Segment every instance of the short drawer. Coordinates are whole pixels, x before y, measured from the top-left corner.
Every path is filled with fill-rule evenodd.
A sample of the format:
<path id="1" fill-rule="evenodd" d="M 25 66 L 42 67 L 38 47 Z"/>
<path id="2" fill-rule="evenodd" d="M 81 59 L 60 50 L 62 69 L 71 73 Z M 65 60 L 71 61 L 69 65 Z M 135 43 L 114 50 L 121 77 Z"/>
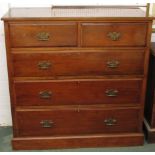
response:
<path id="1" fill-rule="evenodd" d="M 95 106 L 92 110 L 92 108 L 72 108 L 58 109 L 54 108 L 56 109 L 28 110 L 23 109 L 25 110 L 18 111 L 16 112 L 18 132 L 19 136 L 42 136 L 63 135 L 86 134 L 107 133 L 116 133 L 139 132 L 139 128 L 140 114 L 138 109 L 112 109 L 112 110 L 100 108 L 95 108 Z"/>
<path id="2" fill-rule="evenodd" d="M 53 46 L 57 47 L 72 46 L 76 46 L 77 44 L 77 27 L 76 23 L 69 22 L 65 23 L 59 23 L 61 22 L 55 23 L 56 22 L 46 23 L 39 23 L 35 22 L 37 23 L 23 24 L 16 23 L 14 24 L 10 24 L 10 34 L 11 46 L 14 47 L 48 47 Z"/>
<path id="3" fill-rule="evenodd" d="M 16 80 L 15 84 L 16 104 L 19 106 L 26 106 L 37 105 L 41 106 L 50 105 L 76 105 L 109 104 L 137 104 L 140 102 L 140 98 L 142 83 L 142 81 L 138 79 L 127 79 L 129 80 L 121 79 L 86 79 L 79 79 L 75 80 L 60 80 L 38 81 L 31 82 L 27 81 L 21 82 Z"/>
<path id="4" fill-rule="evenodd" d="M 62 76 L 91 76 L 114 75 L 141 75 L 143 74 L 144 64 L 144 50 L 124 49 L 125 50 L 119 49 L 121 50 L 109 50 L 81 51 L 83 50 L 77 51 L 64 51 L 66 52 L 60 51 L 40 51 L 40 53 L 37 53 L 37 51 L 30 52 L 24 53 L 20 52 L 16 53 L 13 54 L 14 76 L 17 77 L 39 77 Z"/>
<path id="5" fill-rule="evenodd" d="M 145 23 L 83 23 L 81 24 L 82 38 L 82 46 L 87 47 L 91 47 L 114 46 L 145 46 L 146 40 L 147 28 L 147 24 Z"/>

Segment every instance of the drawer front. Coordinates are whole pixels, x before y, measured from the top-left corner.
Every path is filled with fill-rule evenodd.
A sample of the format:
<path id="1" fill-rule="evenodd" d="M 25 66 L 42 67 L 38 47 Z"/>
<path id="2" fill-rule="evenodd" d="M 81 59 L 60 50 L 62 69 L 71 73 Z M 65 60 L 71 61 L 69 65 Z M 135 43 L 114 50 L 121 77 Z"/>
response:
<path id="1" fill-rule="evenodd" d="M 82 29 L 82 46 L 87 47 L 92 47 L 111 46 L 145 46 L 147 29 L 147 24 L 143 23 L 84 23 L 81 25 Z"/>
<path id="2" fill-rule="evenodd" d="M 125 50 L 109 50 L 85 52 L 83 51 L 72 51 L 60 52 L 54 51 L 56 52 L 51 52 L 47 51 L 46 53 L 40 52 L 42 53 L 20 53 L 20 52 L 13 55 L 14 75 L 16 77 L 36 77 L 63 76 L 89 76 L 96 75 L 94 76 L 101 75 L 131 75 L 135 74 L 138 75 L 143 74 L 144 63 L 144 51 L 142 50 L 127 50 L 123 49 Z"/>
<path id="3" fill-rule="evenodd" d="M 122 79 L 116 80 L 108 80 L 96 79 L 92 80 L 90 79 L 88 80 L 58 80 L 29 82 L 15 82 L 16 101 L 18 106 L 23 106 L 38 105 L 42 106 L 49 105 L 75 105 L 108 104 L 131 104 L 135 103 L 136 104 L 140 102 L 140 97 L 142 81 L 140 80 L 126 80 Z"/>
<path id="4" fill-rule="evenodd" d="M 42 47 L 55 46 L 59 47 L 68 46 L 76 46 L 77 44 L 77 27 L 76 23 L 69 23 L 71 22 L 65 23 L 57 23 L 51 22 L 53 23 L 46 23 L 40 24 L 42 23 L 36 24 L 12 24 L 10 26 L 10 35 L 11 43 L 12 47 Z"/>
<path id="5" fill-rule="evenodd" d="M 60 109 L 48 110 L 28 110 L 18 111 L 17 114 L 17 123 L 19 134 L 19 136 L 41 136 L 64 135 L 84 134 L 103 133 L 111 133 L 132 132 L 138 132 L 139 130 L 139 110 L 137 109 L 120 109 L 104 110 L 101 108 L 95 109 L 97 108 L 90 109 L 78 108 L 70 109 L 68 108 L 62 109 L 58 108 Z"/>

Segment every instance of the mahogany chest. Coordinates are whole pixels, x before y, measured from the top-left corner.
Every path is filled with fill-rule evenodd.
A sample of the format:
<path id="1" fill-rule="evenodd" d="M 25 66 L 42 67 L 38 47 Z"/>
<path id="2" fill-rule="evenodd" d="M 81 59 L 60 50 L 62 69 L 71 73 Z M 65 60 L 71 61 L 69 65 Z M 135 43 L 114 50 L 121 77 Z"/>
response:
<path id="1" fill-rule="evenodd" d="M 146 96 L 145 113 L 145 119 L 144 123 L 145 127 L 146 135 L 148 142 L 153 143 L 151 142 L 155 142 L 155 44 L 154 41 L 151 45 L 151 49 L 149 67 L 148 75 L 147 90 Z"/>
<path id="2" fill-rule="evenodd" d="M 142 145 L 144 141 L 144 136 L 142 130 L 143 116 L 149 55 L 151 30 L 152 26 L 152 18 L 145 17 L 145 13 L 138 8 L 115 8 L 93 7 L 55 7 L 51 8 L 13 8 L 3 17 L 5 29 L 7 56 L 10 90 L 13 125 L 13 129 L 14 133 L 12 143 L 14 149 L 38 149 L 61 148 L 90 147 L 124 146 L 137 145 Z"/>

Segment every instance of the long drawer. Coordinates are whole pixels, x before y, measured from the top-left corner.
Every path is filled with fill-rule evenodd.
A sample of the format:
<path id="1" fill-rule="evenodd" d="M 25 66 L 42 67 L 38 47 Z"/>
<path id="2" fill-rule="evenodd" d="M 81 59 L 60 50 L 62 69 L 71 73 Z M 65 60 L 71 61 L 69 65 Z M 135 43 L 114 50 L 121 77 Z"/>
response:
<path id="1" fill-rule="evenodd" d="M 140 103 L 140 97 L 142 84 L 142 80 L 140 79 L 84 79 L 79 79 L 77 80 L 61 80 L 39 81 L 30 81 L 32 82 L 26 81 L 24 82 L 20 81 L 16 81 L 14 86 L 15 90 L 16 98 L 16 105 L 21 106 L 26 106 L 37 105 L 42 106 L 51 105 L 78 105 L 111 104 L 136 104 Z"/>
<path id="2" fill-rule="evenodd" d="M 48 50 L 37 52 L 37 50 L 30 51 L 26 53 L 19 51 L 13 54 L 14 76 L 17 77 L 40 77 L 61 76 L 89 76 L 96 75 L 94 76 L 101 75 L 139 75 L 143 74 L 144 64 L 143 65 L 144 59 L 144 50 L 129 49 L 109 50 L 82 50 L 60 51 L 48 51 Z"/>
<path id="3" fill-rule="evenodd" d="M 111 46 L 145 46 L 146 40 L 147 28 L 147 24 L 145 23 L 83 23 L 81 24 L 82 38 L 82 46 L 87 47 L 92 47 Z"/>
<path id="4" fill-rule="evenodd" d="M 34 23 L 29 23 L 25 24 L 21 23 L 14 23 L 10 24 L 10 34 L 11 46 L 14 47 L 48 47 L 52 46 L 56 47 L 73 46 L 77 46 L 77 24 L 73 22 L 52 22 L 36 23 L 32 22 Z"/>
<path id="5" fill-rule="evenodd" d="M 20 111 L 20 110 L 16 112 L 18 132 L 18 136 L 41 136 L 64 135 L 84 134 L 103 133 L 107 133 L 138 132 L 139 128 L 140 114 L 138 109 L 129 108 L 125 109 L 116 109 L 90 108 L 86 107 L 88 108 L 70 108 L 60 109 L 54 108 L 56 109 L 51 109 L 31 110 L 33 109 L 27 110 L 25 109 Z"/>

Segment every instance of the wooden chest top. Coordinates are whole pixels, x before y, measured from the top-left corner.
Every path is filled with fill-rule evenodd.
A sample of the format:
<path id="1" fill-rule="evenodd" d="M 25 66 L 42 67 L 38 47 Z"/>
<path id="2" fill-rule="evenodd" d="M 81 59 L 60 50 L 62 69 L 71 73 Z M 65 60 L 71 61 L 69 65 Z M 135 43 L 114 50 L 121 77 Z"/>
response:
<path id="1" fill-rule="evenodd" d="M 11 8 L 8 12 L 2 19 L 5 20 L 22 20 L 20 19 L 27 20 L 34 20 L 36 19 L 43 20 L 41 19 L 52 20 L 56 19 L 61 20 L 84 20 L 88 19 L 95 20 L 115 20 L 119 19 L 120 20 L 124 19 L 128 20 L 133 19 L 137 20 L 152 19 L 152 17 L 146 17 L 146 12 L 137 7 L 130 7 L 126 6 L 126 7 L 117 6 L 113 7 L 99 6 L 52 6 L 54 7 L 44 8 Z"/>

